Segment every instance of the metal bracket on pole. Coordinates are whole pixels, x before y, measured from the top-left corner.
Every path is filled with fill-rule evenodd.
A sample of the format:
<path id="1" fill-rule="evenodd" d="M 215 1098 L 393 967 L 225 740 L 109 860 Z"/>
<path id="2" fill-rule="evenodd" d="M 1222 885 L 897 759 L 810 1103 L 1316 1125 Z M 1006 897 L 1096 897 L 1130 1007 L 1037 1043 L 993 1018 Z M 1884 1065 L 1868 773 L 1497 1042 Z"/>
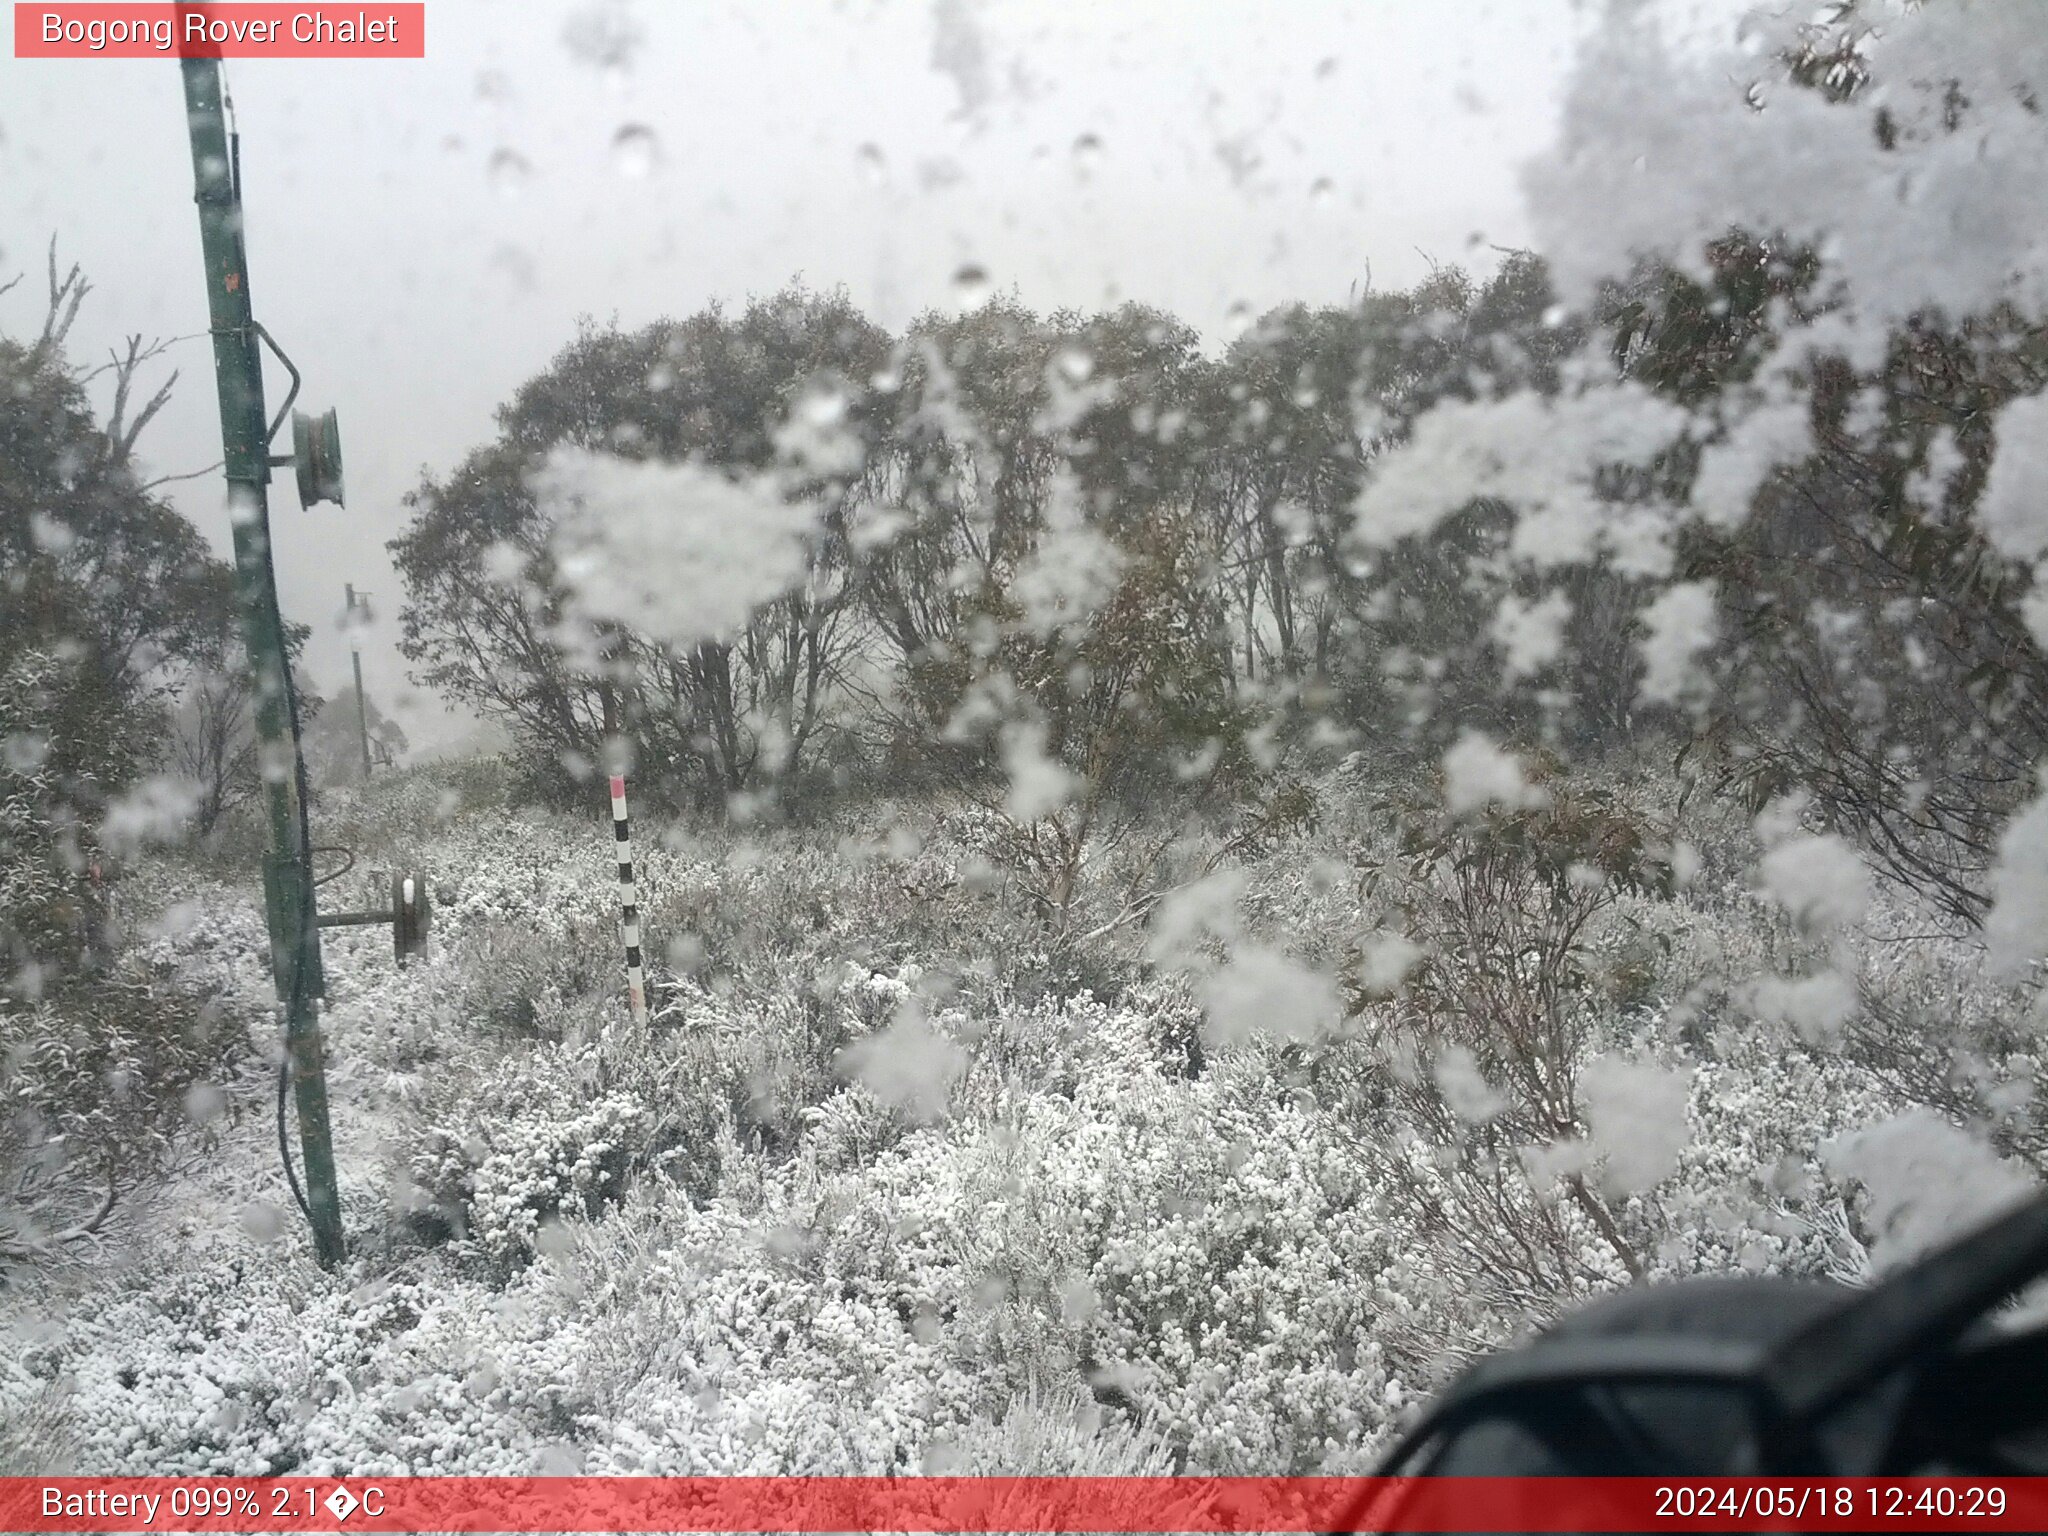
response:
<path id="1" fill-rule="evenodd" d="M 260 324 L 252 321 L 250 329 L 270 350 L 290 376 L 290 388 L 277 414 L 270 422 L 266 430 L 264 440 L 266 448 L 275 438 L 300 393 L 301 377 L 295 366 L 267 330 Z M 291 462 L 288 458 L 273 457 L 270 461 L 273 465 Z"/>
<path id="2" fill-rule="evenodd" d="M 432 902 L 426 880 L 416 872 L 393 875 L 391 882 L 391 905 L 389 909 L 342 912 L 321 914 L 317 920 L 320 927 L 392 925 L 395 956 L 401 967 L 425 950 L 432 917 Z"/>
<path id="3" fill-rule="evenodd" d="M 332 408 L 317 418 L 291 410 L 300 393 L 301 375 L 284 350 L 261 324 L 252 321 L 247 329 L 270 350 L 290 376 L 290 388 L 276 416 L 269 423 L 264 435 L 265 463 L 272 467 L 294 466 L 302 508 L 324 500 L 344 505 L 344 489 L 337 414 Z M 289 417 L 293 433 L 293 452 L 285 455 L 268 454 L 268 447 Z"/>

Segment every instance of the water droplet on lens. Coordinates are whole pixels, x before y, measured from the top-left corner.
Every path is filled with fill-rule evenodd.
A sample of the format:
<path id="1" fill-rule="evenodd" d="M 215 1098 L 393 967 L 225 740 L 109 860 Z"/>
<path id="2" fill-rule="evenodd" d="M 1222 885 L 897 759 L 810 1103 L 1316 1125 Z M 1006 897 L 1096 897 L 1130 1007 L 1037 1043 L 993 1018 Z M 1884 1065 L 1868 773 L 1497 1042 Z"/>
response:
<path id="1" fill-rule="evenodd" d="M 619 128 L 612 141 L 614 165 L 619 174 L 629 179 L 643 179 L 653 171 L 659 157 L 658 142 L 652 130 L 642 124 L 628 123 Z"/>
<path id="2" fill-rule="evenodd" d="M 1083 134 L 1076 138 L 1072 147 L 1072 157 L 1076 170 L 1085 175 L 1091 173 L 1101 161 L 1104 149 L 1103 142 L 1099 136 L 1091 132 Z"/>
<path id="3" fill-rule="evenodd" d="M 218 1118 L 227 1108 L 227 1096 L 218 1086 L 210 1083 L 198 1083 L 189 1088 L 184 1097 L 184 1106 L 187 1117 L 196 1125 L 205 1125 Z"/>
<path id="4" fill-rule="evenodd" d="M 503 197 L 515 197 L 523 192 L 532 172 L 531 164 L 515 150 L 501 147 L 492 155 L 488 169 L 489 179 L 494 189 Z"/>
<path id="5" fill-rule="evenodd" d="M 861 144 L 856 152 L 856 162 L 863 180 L 870 186 L 880 186 L 887 181 L 887 165 L 885 156 L 879 146 L 870 142 Z"/>
<path id="6" fill-rule="evenodd" d="M 956 306 L 962 310 L 978 309 L 989 297 L 992 291 L 991 279 L 986 269 L 977 264 L 969 263 L 958 268 L 953 276 L 952 283 Z"/>
<path id="7" fill-rule="evenodd" d="M 835 425 L 846 417 L 849 402 L 844 392 L 836 387 L 822 387 L 809 390 L 802 401 L 802 414 L 813 426 L 826 427 Z"/>
<path id="8" fill-rule="evenodd" d="M 1310 199 L 1312 204 L 1318 208 L 1328 208 L 1335 200 L 1335 184 L 1328 176 L 1316 179 L 1310 189 Z"/>
<path id="9" fill-rule="evenodd" d="M 532 257 L 518 245 L 500 244 L 493 252 L 489 263 L 492 269 L 502 273 L 516 289 L 529 290 L 534 286 L 536 267 Z"/>

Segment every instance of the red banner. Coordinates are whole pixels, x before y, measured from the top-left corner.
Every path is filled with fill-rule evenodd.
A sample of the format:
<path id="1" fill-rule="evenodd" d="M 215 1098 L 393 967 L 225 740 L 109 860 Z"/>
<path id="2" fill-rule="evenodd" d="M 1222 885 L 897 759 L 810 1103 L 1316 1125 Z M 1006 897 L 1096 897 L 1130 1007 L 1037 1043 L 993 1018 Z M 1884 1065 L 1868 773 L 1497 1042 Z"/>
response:
<path id="1" fill-rule="evenodd" d="M 20 58 L 263 57 L 272 58 L 424 58 L 425 3 L 284 4 L 267 3 L 16 3 L 14 7 L 14 52 Z"/>
<path id="2" fill-rule="evenodd" d="M 1269 1532 L 2020 1531 L 2048 1531 L 2048 1478 L 1941 1480 L 1922 1479 L 922 1478 L 444 1478 L 355 1476 L 343 1479 L 117 1478 L 0 1478 L 0 1529 L 12 1532 L 883 1532 Z"/>

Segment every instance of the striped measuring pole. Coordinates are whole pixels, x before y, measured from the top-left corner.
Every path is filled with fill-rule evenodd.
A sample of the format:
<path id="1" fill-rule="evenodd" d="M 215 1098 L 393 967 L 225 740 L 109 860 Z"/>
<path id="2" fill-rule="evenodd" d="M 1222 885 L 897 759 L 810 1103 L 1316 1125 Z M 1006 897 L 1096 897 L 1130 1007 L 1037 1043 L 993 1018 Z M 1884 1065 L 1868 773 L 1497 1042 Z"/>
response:
<path id="1" fill-rule="evenodd" d="M 647 1017 L 646 996 L 634 865 L 631 852 L 624 775 L 612 774 L 609 780 L 623 918 L 623 930 L 630 1011 L 635 1024 L 645 1024 Z"/>

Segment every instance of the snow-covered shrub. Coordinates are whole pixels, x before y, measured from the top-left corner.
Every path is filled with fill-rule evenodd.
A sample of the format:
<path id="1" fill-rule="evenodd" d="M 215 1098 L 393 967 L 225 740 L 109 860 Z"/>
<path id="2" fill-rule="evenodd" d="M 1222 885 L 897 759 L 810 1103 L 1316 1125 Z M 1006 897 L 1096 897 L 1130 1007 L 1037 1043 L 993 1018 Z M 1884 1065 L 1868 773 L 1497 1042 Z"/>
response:
<path id="1" fill-rule="evenodd" d="M 462 1008 L 477 1028 L 504 1039 L 560 1040 L 584 1001 L 611 975 L 608 951 L 613 948 L 615 923 L 575 925 L 558 938 L 552 936 L 540 942 L 527 921 L 490 920 L 450 941 L 452 970 L 460 979 Z"/>
<path id="2" fill-rule="evenodd" d="M 37 1377 L 26 1365 L 28 1347 L 41 1330 L 18 1324 L 0 1349 L 0 1476 L 23 1476 L 65 1469 L 75 1465 L 78 1449 L 72 1433 L 72 1407 L 68 1390 L 59 1382 Z"/>
<path id="3" fill-rule="evenodd" d="M 594 1092 L 595 1052 L 551 1046 L 488 1079 L 466 1079 L 421 1108 L 424 1124 L 405 1162 L 414 1225 L 446 1226 L 499 1266 L 514 1266 L 528 1259 L 543 1221 L 568 1210 L 592 1214 L 619 1197 L 650 1153 L 650 1108 L 626 1093 Z"/>
<path id="4" fill-rule="evenodd" d="M 1099 1397 L 1135 1410 L 1165 1434 L 1188 1465 L 1209 1471 L 1322 1463 L 1327 1453 L 1366 1444 L 1384 1420 L 1386 1384 L 1366 1340 L 1381 1257 L 1357 1161 L 1328 1121 L 1275 1105 L 1249 1073 L 1236 1082 L 1170 1080 L 1149 1061 L 1143 1019 L 1084 1004 L 1089 1033 L 1122 1047 L 1100 1057 L 1068 1096 L 1020 1093 L 950 1134 L 920 1132 L 859 1176 L 839 1176 L 840 1210 L 859 1218 L 829 1229 L 826 1253 L 835 1270 L 852 1264 L 865 1242 L 894 1244 L 870 1261 L 901 1273 L 912 1306 L 932 1318 L 938 1334 L 974 1361 L 976 1379 L 1032 1381 L 1047 1371 L 1081 1371 Z"/>
<path id="5" fill-rule="evenodd" d="M 319 796 L 318 809 L 324 833 L 367 855 L 401 851 L 459 821 L 504 813 L 508 802 L 509 765 L 503 757 L 482 754 L 411 765 L 379 773 L 366 780 L 326 791 Z"/>
<path id="6" fill-rule="evenodd" d="M 21 767 L 0 766 L 0 982 L 10 990 L 33 994 L 43 989 L 45 976 L 76 964 L 83 957 L 99 915 L 96 892 L 82 876 L 86 855 L 79 846 L 77 826 L 63 824 L 52 813 L 53 786 L 44 772 L 27 770 L 26 759 L 42 748 L 24 730 L 0 739 L 0 747 L 23 759 Z"/>
<path id="7" fill-rule="evenodd" d="M 766 993 L 782 985 L 812 991 L 820 971 L 895 974 L 907 964 L 953 978 L 966 996 L 996 986 L 1013 998 L 1058 1000 L 1086 990 L 1112 999 L 1138 980 L 1142 969 L 1128 935 L 1053 943 L 1039 925 L 1021 920 L 1016 894 L 971 846 L 960 813 L 939 815 L 919 806 L 883 811 L 877 831 L 829 837 L 801 828 L 750 838 L 707 829 L 661 855 L 665 884 L 646 906 L 650 930 L 660 936 L 654 951 L 706 985 L 723 976 Z"/>
<path id="8" fill-rule="evenodd" d="M 1596 926 L 1624 896 L 1667 896 L 1675 884 L 1665 842 L 1623 803 L 1593 786 L 1525 780 L 1516 761 L 1475 736 L 1446 756 L 1448 816 L 1409 808 L 1401 853 L 1370 873 L 1413 952 L 1410 968 L 1390 985 L 1356 968 L 1353 1005 L 1389 1065 L 1389 1092 L 1400 1126 L 1381 1149 L 1390 1190 L 1410 1200 L 1416 1218 L 1449 1234 L 1467 1223 L 1431 1207 L 1461 1185 L 1456 1205 L 1484 1204 L 1493 1216 L 1467 1237 L 1526 1303 L 1548 1291 L 1570 1295 L 1588 1274 L 1579 1233 L 1587 1225 L 1610 1252 L 1589 1271 L 1641 1275 L 1644 1262 L 1619 1228 L 1589 1169 L 1584 1075 L 1617 1008 L 1611 965 L 1603 977 L 1588 945 Z M 1555 1183 L 1576 1213 L 1543 1193 Z M 1545 1166 L 1525 1173 L 1521 1165 L 1533 1156 Z"/>
<path id="9" fill-rule="evenodd" d="M 99 836 L 109 799 L 147 773 L 158 719 L 158 697 L 122 660 L 59 617 L 90 592 L 40 559 L 40 536 L 8 545 L 6 607 L 0 610 L 0 991 L 34 996 L 59 980 L 74 980 L 105 959 L 103 850 Z M 14 459 L 53 451 L 48 421 L 18 439 L 9 459 L 24 478 L 6 482 L 4 517 L 13 533 L 51 516 L 50 551 L 70 547 L 74 535 L 55 532 L 60 522 L 29 490 L 37 474 Z M 191 539 L 193 531 L 174 517 L 154 528 L 175 543 Z M 119 580 L 101 568 L 110 594 Z M 10 346 L 0 367 L 19 362 Z M 138 548 L 150 537 L 137 526 Z M 10 407 L 26 397 L 9 393 Z"/>
<path id="10" fill-rule="evenodd" d="M 649 1202 L 648 1186 L 615 1218 L 583 1228 L 563 1263 L 595 1321 L 586 1359 L 605 1362 L 605 1464 L 621 1471 L 906 1469 L 1033 1387 L 1070 1395 L 1085 1386 L 1105 1405 L 1102 1433 L 1121 1437 L 1134 1421 L 1192 1470 L 1357 1463 L 1399 1399 L 1370 1337 L 1375 1310 L 1401 1303 L 1381 1293 L 1371 1205 L 1349 1151 L 1298 1110 L 1275 1115 L 1249 1079 L 1236 1090 L 1173 1082 L 1140 1065 L 1083 1089 L 1078 1098 L 1020 1097 L 997 1119 L 918 1131 L 863 1166 L 827 1170 L 800 1160 L 702 1208 Z M 756 1427 L 751 1442 L 720 1441 L 718 1431 L 740 1412 Z M 1052 1470 L 1088 1470 L 1091 1440 L 1074 1437 L 1077 1464 Z"/>
<path id="11" fill-rule="evenodd" d="M 1011 1477 L 1023 1476 L 1160 1477 L 1174 1472 L 1173 1450 L 1165 1437 L 1149 1424 L 1129 1425 L 1122 1416 L 1108 1412 L 1080 1388 L 1042 1389 L 1033 1386 L 1006 1405 L 995 1418 L 979 1417 L 930 1447 L 921 1470 L 929 1475 Z"/>
<path id="12" fill-rule="evenodd" d="M 70 983 L 30 1003 L 0 996 L 0 1266 L 90 1236 L 120 1197 L 162 1171 L 231 1107 L 226 1089 L 250 1047 L 246 1024 L 238 1015 L 192 993 L 176 978 L 147 975 L 132 964 L 83 984 Z"/>
<path id="13" fill-rule="evenodd" d="M 1903 940 L 1865 937 L 1857 957 L 1859 1007 L 1843 1041 L 1843 1051 L 1885 1082 L 1898 1099 L 1937 1108 L 1952 1121 L 1980 1128 L 1996 1149 L 2023 1157 L 2039 1173 L 2048 1174 L 2048 1068 L 2040 1038 L 2042 992 L 2037 980 L 2018 985 L 1990 976 L 1981 940 L 1945 928 L 1920 906 L 1884 893 L 1873 911 L 1871 926 L 1911 936 Z"/>
<path id="14" fill-rule="evenodd" d="M 1192 1469 L 1220 1473 L 1362 1469 L 1401 1398 L 1402 1384 L 1382 1342 L 1384 1325 L 1412 1304 L 1388 1287 L 1387 1230 L 1364 1162 L 1325 1116 L 1280 1103 L 1248 1074 L 1234 1085 L 1192 1084 L 1171 1122 L 1122 1131 L 1115 1160 L 1129 1182 L 1086 1283 L 1100 1310 L 1087 1342 L 1100 1379 L 1149 1412 Z"/>
<path id="15" fill-rule="evenodd" d="M 1617 1209 L 1617 1219 L 1636 1236 L 1652 1277 L 1721 1273 L 1775 1273 L 1854 1280 L 1863 1278 L 1863 1254 L 1849 1210 L 1854 1193 L 1828 1170 L 1824 1153 L 1830 1140 L 1851 1128 L 1883 1118 L 1896 1102 L 1874 1075 L 1831 1053 L 1774 1048 L 1759 1040 L 1696 1064 L 1687 1100 L 1685 1136 L 1672 1177 Z"/>
<path id="16" fill-rule="evenodd" d="M 529 1473 L 557 1469 L 549 1454 L 570 1427 L 560 1384 L 572 1377 L 577 1325 L 518 1288 L 501 1297 L 456 1276 L 373 1276 L 358 1282 L 329 1275 L 272 1247 L 188 1264 L 106 1288 L 96 1309 L 80 1310 L 25 1349 L 22 1374 L 47 1390 L 61 1383 L 66 1427 L 77 1445 L 60 1470 L 163 1475 L 332 1475 L 337 1472 Z"/>

